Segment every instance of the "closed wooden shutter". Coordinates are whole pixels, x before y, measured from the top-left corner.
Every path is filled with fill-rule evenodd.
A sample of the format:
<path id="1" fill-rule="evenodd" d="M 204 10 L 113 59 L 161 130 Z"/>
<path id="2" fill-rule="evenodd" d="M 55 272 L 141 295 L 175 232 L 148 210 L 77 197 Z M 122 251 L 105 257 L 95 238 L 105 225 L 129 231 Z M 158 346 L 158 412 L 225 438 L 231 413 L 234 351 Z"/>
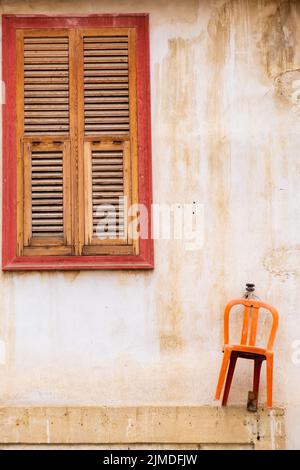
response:
<path id="1" fill-rule="evenodd" d="M 138 200 L 137 135 L 135 40 L 134 30 L 129 28 L 101 28 L 103 29 L 27 30 L 17 31 L 17 58 L 18 80 L 17 86 L 18 142 L 19 163 L 18 168 L 18 249 L 20 255 L 85 255 L 138 254 L 139 245 L 129 230 L 130 222 L 127 209 Z"/>
<path id="2" fill-rule="evenodd" d="M 82 78 L 83 82 L 82 97 L 84 103 L 82 128 L 84 133 L 84 158 L 85 228 L 84 253 L 89 254 L 111 253 L 132 254 L 137 252 L 138 247 L 128 232 L 128 209 L 135 199 L 137 190 L 137 175 L 133 170 L 137 170 L 135 161 L 136 121 L 135 45 L 130 30 L 104 29 L 97 31 L 84 31 L 81 36 L 82 46 Z"/>
<path id="3" fill-rule="evenodd" d="M 85 135 L 128 135 L 130 130 L 129 123 L 129 88 L 128 65 L 128 35 L 117 35 L 109 36 L 103 35 L 83 37 L 84 71 L 84 99 Z"/>
<path id="4" fill-rule="evenodd" d="M 18 197 L 22 212 L 19 216 L 18 243 L 19 253 L 25 255 L 72 255 L 71 215 L 70 120 L 70 61 L 69 56 L 70 44 L 68 31 L 52 31 L 35 30 L 33 31 L 19 31 L 17 38 L 17 58 L 18 80 L 17 87 L 18 105 L 19 157 L 19 180 Z"/>
<path id="5" fill-rule="evenodd" d="M 119 251 L 120 253 L 127 254 L 132 253 L 132 247 L 129 239 L 127 227 L 128 223 L 127 219 L 125 215 L 131 202 L 130 165 L 129 141 L 122 141 L 124 142 L 85 143 L 85 212 L 86 214 L 85 235 L 86 244 L 85 249 L 85 254 L 94 254 L 100 251 L 104 253 Z"/>
<path id="6" fill-rule="evenodd" d="M 24 254 L 70 254 L 71 232 L 70 181 L 70 149 L 69 142 L 62 143 L 42 142 L 25 142 L 24 147 Z"/>
<path id="7" fill-rule="evenodd" d="M 35 37 L 24 37 L 24 134 L 37 136 L 44 135 L 59 135 L 68 134 L 69 130 L 69 37 L 59 37 L 35 36 Z"/>

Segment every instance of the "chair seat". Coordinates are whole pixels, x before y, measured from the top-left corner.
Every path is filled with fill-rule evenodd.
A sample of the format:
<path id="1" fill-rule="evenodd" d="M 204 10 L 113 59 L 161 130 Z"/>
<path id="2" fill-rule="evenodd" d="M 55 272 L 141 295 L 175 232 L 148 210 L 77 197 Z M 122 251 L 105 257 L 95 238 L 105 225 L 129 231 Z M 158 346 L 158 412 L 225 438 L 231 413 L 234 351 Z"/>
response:
<path id="1" fill-rule="evenodd" d="M 267 350 L 267 349 L 255 347 L 256 346 L 240 345 L 232 345 L 226 344 L 225 346 L 224 344 L 223 350 L 227 350 L 241 352 L 249 353 L 253 354 L 262 355 L 264 356 L 272 354 L 272 352 Z"/>
<path id="2" fill-rule="evenodd" d="M 252 299 L 241 299 L 234 299 L 226 305 L 224 313 L 224 336 L 223 357 L 214 399 L 218 400 L 222 391 L 225 380 L 226 380 L 223 398 L 222 405 L 226 407 L 229 392 L 237 360 L 240 358 L 254 361 L 253 390 L 256 394 L 256 399 L 258 395 L 261 366 L 266 360 L 266 367 L 267 403 L 268 407 L 272 408 L 273 372 L 273 360 L 274 356 L 272 351 L 274 340 L 278 325 L 278 313 L 275 308 L 263 302 Z M 244 306 L 243 320 L 240 344 L 230 344 L 229 327 L 229 319 L 232 308 L 237 306 Z M 266 347 L 256 347 L 256 343 L 259 314 L 261 308 L 267 310 L 273 319 L 271 329 Z"/>

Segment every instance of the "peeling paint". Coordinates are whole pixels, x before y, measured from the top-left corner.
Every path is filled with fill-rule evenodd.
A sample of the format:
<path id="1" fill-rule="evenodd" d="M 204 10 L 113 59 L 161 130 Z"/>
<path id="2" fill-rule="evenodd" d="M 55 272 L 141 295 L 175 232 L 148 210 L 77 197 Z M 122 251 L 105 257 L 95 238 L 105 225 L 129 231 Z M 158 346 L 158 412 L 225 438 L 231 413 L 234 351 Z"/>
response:
<path id="1" fill-rule="evenodd" d="M 285 99 L 291 105 L 294 112 L 300 117 L 300 69 L 296 69 L 294 70 L 288 70 L 278 75 L 275 79 L 274 83 L 277 94 Z"/>
<path id="2" fill-rule="evenodd" d="M 292 276 L 300 277 L 300 246 L 296 246 L 292 247 L 281 247 L 272 250 L 267 253 L 263 261 L 263 266 L 273 275 L 284 281 L 288 279 Z"/>
<path id="3" fill-rule="evenodd" d="M 278 1 L 272 3 L 276 8 L 275 12 L 263 17 L 261 26 L 262 34 L 259 44 L 260 50 L 262 57 L 262 61 L 266 69 L 266 72 L 269 77 L 273 78 L 283 71 L 293 68 L 295 56 L 295 48 L 297 41 L 297 14 L 299 14 L 299 3 L 295 1 Z"/>

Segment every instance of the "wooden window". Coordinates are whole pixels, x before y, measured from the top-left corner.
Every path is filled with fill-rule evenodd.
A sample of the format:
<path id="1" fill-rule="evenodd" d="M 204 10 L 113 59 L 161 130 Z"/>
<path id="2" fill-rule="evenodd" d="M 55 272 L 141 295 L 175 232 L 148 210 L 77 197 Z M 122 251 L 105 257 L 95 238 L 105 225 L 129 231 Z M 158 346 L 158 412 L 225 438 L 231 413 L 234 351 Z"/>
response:
<path id="1" fill-rule="evenodd" d="M 83 17 L 56 17 L 3 15 L 3 73 L 6 92 L 3 121 L 3 170 L 4 174 L 3 215 L 3 269 L 52 269 L 153 268 L 153 244 L 150 237 L 136 237 L 132 229 L 134 213 L 128 209 L 141 203 L 146 207 L 148 216 L 139 218 L 140 233 L 151 234 L 151 172 L 148 25 L 148 15 L 106 15 Z"/>

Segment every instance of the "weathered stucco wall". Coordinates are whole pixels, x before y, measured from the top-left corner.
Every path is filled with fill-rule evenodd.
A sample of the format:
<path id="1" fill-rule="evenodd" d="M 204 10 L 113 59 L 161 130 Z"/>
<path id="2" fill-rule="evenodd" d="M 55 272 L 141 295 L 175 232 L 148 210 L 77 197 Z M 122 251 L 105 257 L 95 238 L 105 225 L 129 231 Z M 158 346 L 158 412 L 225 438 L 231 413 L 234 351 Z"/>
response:
<path id="1" fill-rule="evenodd" d="M 75 0 L 47 1 L 8 0 L 0 2 L 0 13 L 59 13 L 150 12 L 154 201 L 164 203 L 203 203 L 205 210 L 205 241 L 202 251 L 186 251 L 180 241 L 157 241 L 155 245 L 155 270 L 151 272 L 2 273 L 0 284 L 0 403 L 4 405 L 211 405 L 221 357 L 222 327 L 222 308 L 227 300 L 239 295 L 245 282 L 254 280 L 261 298 L 278 307 L 281 317 L 276 353 L 274 401 L 288 408 L 287 432 L 290 444 L 300 447 L 299 409 L 300 367 L 292 359 L 294 341 L 300 339 L 299 305 L 300 247 L 300 162 L 299 158 L 300 105 L 297 92 L 300 76 L 300 1 L 247 0 L 207 1 L 201 0 L 133 1 Z M 229 402 L 244 404 L 251 385 L 250 363 L 238 365 Z"/>

